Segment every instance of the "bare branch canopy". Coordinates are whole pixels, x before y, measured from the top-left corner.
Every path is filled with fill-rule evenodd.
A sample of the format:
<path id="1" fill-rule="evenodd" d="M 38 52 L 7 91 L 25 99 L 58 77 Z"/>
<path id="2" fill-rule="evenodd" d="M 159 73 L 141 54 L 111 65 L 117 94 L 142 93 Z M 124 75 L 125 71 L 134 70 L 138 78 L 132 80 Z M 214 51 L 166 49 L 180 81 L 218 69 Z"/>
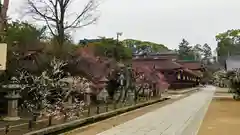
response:
<path id="1" fill-rule="evenodd" d="M 65 40 L 65 35 L 67 30 L 75 29 L 90 25 L 96 22 L 99 16 L 96 11 L 99 5 L 99 0 L 85 0 L 86 2 L 87 3 L 81 2 L 84 4 L 78 6 L 82 7 L 82 10 L 76 9 L 78 11 L 70 12 L 71 7 L 74 3 L 77 0 L 27 0 L 28 4 L 28 9 L 27 13 L 31 15 L 35 20 L 40 21 L 44 21 L 53 37 L 57 39 L 59 45 L 63 45 L 63 44 Z"/>

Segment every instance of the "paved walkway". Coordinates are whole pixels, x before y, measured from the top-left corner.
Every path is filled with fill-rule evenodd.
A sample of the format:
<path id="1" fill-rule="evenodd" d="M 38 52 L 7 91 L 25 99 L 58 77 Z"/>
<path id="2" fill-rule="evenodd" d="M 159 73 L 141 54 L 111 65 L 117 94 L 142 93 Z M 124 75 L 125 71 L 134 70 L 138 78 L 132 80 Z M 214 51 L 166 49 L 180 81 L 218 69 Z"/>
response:
<path id="1" fill-rule="evenodd" d="M 98 134 L 99 135 L 133 135 L 131 134 L 138 135 L 196 135 L 209 104 L 214 94 L 215 88 L 211 86 L 207 86 L 206 88 L 203 88 L 203 90 L 183 99 L 166 106 L 158 109 L 154 111 L 141 116 L 108 130 Z"/>

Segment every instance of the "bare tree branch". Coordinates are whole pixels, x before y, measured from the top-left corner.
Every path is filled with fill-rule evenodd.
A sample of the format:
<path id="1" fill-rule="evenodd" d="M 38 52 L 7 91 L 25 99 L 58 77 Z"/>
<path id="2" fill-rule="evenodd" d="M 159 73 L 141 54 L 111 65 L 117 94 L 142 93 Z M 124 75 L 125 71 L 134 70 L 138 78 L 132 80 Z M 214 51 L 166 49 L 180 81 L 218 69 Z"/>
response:
<path id="1" fill-rule="evenodd" d="M 28 13 L 33 15 L 33 18 L 39 21 L 40 20 L 45 22 L 50 32 L 57 40 L 61 47 L 64 43 L 65 41 L 64 37 L 65 39 L 66 30 L 73 29 L 75 29 L 87 26 L 92 24 L 96 22 L 99 17 L 96 13 L 96 10 L 100 4 L 96 3 L 100 0 L 88 0 L 87 4 L 84 6 L 82 11 L 78 13 L 75 13 L 74 19 L 69 23 L 68 8 L 69 10 L 70 6 L 74 0 L 28 0 L 29 9 Z"/>
<path id="2" fill-rule="evenodd" d="M 56 18 L 51 17 L 46 14 L 47 13 L 47 9 L 51 8 L 48 6 L 50 5 L 48 5 L 44 2 L 41 0 L 40 1 L 40 2 L 45 4 L 45 9 L 46 7 L 45 12 L 45 13 L 42 12 L 39 8 L 39 6 L 38 8 L 34 2 L 31 1 L 33 0 L 28 0 L 28 2 L 29 6 L 33 9 L 30 10 L 31 13 L 38 15 L 43 18 L 45 18 L 50 21 L 54 21 L 53 22 L 57 21 Z"/>
<path id="3" fill-rule="evenodd" d="M 95 0 L 90 0 L 86 5 L 80 14 L 78 14 L 76 18 L 71 24 L 66 26 L 65 29 L 74 28 L 80 28 L 91 24 L 97 21 L 97 20 L 99 16 L 95 16 L 92 14 L 90 13 L 96 10 L 99 5 L 100 4 L 97 4 Z M 85 21 L 88 21 L 84 24 L 80 24 L 83 23 Z"/>

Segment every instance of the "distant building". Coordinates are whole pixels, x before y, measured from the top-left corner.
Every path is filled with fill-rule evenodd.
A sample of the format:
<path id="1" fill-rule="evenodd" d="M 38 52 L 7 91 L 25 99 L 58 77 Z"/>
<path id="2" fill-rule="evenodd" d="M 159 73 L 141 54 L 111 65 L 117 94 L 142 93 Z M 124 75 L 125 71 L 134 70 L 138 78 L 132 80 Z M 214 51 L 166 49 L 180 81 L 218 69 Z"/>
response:
<path id="1" fill-rule="evenodd" d="M 133 61 L 132 61 L 135 66 L 136 69 L 145 67 L 149 67 L 150 69 L 163 75 L 165 79 L 161 80 L 162 82 L 166 81 L 170 86 L 168 87 L 171 89 L 175 89 L 193 87 L 199 84 L 199 82 L 202 76 L 202 72 L 204 71 L 204 66 L 198 61 L 180 61 L 178 60 L 178 56 L 176 52 L 173 52 L 169 51 L 171 52 L 158 53 L 138 54 L 133 55 Z"/>
<path id="2" fill-rule="evenodd" d="M 147 58 L 145 57 L 149 58 L 158 59 L 158 58 L 165 59 L 169 59 L 173 60 L 173 61 L 178 59 L 178 56 L 176 52 L 172 51 L 168 51 L 168 52 L 151 53 L 145 53 L 137 54 L 133 54 L 133 59 L 143 58 Z"/>
<path id="3" fill-rule="evenodd" d="M 92 43 L 99 42 L 103 39 L 102 38 L 94 39 L 86 39 L 84 38 L 83 40 L 79 40 L 79 44 L 85 45 L 89 43 Z M 104 38 L 107 39 L 112 39 L 110 38 Z"/>
<path id="4" fill-rule="evenodd" d="M 232 70 L 240 68 L 240 55 L 236 55 L 234 56 L 230 56 L 226 59 L 225 66 L 226 70 L 228 71 L 232 71 Z"/>

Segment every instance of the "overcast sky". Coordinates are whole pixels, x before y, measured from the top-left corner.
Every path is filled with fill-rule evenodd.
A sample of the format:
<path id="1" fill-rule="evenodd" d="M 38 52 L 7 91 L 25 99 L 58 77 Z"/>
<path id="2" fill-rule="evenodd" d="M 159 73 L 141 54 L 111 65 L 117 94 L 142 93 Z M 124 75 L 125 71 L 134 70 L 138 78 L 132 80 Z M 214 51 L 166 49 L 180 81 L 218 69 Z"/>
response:
<path id="1" fill-rule="evenodd" d="M 105 0 L 105 2 L 100 6 L 101 16 L 97 24 L 78 30 L 74 33 L 75 40 L 86 38 L 95 38 L 99 36 L 116 37 L 116 32 L 124 32 L 120 40 L 129 38 L 154 42 L 163 44 L 172 49 L 177 47 L 182 38 L 187 39 L 192 44 L 200 44 L 209 43 L 211 47 L 215 49 L 216 45 L 215 39 L 215 35 L 220 32 L 223 32 L 229 29 L 235 29 L 240 28 L 240 0 Z M 9 17 L 16 18 L 22 3 L 20 3 L 26 0 L 10 0 Z M 77 3 L 73 10 L 78 11 L 82 0 Z"/>

